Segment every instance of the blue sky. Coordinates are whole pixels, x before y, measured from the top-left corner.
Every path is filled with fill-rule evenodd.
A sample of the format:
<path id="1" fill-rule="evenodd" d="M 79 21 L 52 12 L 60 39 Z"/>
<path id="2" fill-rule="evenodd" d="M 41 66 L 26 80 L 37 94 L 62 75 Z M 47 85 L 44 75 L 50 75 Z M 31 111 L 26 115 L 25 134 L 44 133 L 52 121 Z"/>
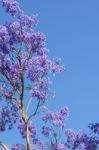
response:
<path id="1" fill-rule="evenodd" d="M 67 127 L 71 127 L 77 130 L 79 129 L 83 129 L 87 130 L 88 123 L 93 122 L 99 122 L 99 118 L 98 114 L 99 110 L 99 1 L 97 0 L 93 1 L 93 0 L 64 0 L 48 0 L 44 1 L 38 0 L 32 0 L 24 1 L 20 0 L 20 3 L 26 14 L 38 13 L 40 22 L 39 21 L 38 29 L 46 34 L 48 47 L 50 50 L 50 56 L 55 57 L 57 56 L 62 58 L 62 62 L 65 66 L 66 70 L 62 73 L 55 76 L 53 80 L 53 88 L 56 92 L 56 98 L 49 103 L 49 107 L 56 110 L 65 105 L 69 107 L 70 113 L 70 118 L 67 123 Z M 8 16 L 4 14 L 1 8 L 0 9 L 0 23 L 4 22 L 5 18 L 7 21 Z"/>
<path id="2" fill-rule="evenodd" d="M 22 5 L 26 13 L 30 14 L 33 12 L 39 14 L 39 18 L 40 22 L 38 28 L 46 34 L 48 47 L 50 50 L 50 55 L 54 57 L 58 56 L 62 58 L 62 63 L 65 65 L 66 69 L 62 74 L 56 75 L 53 82 L 53 86 L 56 91 L 56 96 L 55 100 L 50 103 L 50 107 L 57 109 L 61 106 L 67 105 L 70 110 L 70 120 L 68 124 L 72 128 L 77 129 L 81 128 L 86 129 L 88 123 L 93 122 L 99 121 L 99 115 L 98 117 L 99 107 L 99 10 L 98 5 L 99 7 L 99 1 L 97 0 L 93 2 L 93 0 L 74 0 L 76 1 L 70 0 L 71 1 L 64 0 L 60 1 L 60 0 L 49 1 L 49 0 L 44 1 L 38 0 L 29 0 L 23 3 L 21 0 Z"/>

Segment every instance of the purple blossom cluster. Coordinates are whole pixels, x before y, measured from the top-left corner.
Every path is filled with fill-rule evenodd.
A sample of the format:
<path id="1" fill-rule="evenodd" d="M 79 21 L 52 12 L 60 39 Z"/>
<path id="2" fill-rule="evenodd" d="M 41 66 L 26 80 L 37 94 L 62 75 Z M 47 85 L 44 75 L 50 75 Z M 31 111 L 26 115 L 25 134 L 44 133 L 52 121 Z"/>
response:
<path id="1" fill-rule="evenodd" d="M 59 110 L 60 111 L 54 112 L 50 111 L 47 107 L 44 107 L 44 113 L 42 119 L 43 120 L 45 124 L 42 128 L 42 133 L 45 137 L 46 138 L 48 139 L 47 148 L 47 149 L 54 150 L 65 150 L 67 149 L 67 145 L 66 147 L 65 143 L 61 143 L 60 139 L 62 135 L 63 131 L 65 127 L 65 121 L 68 117 L 69 115 L 69 111 L 67 107 L 64 107 Z M 49 140 L 49 139 L 51 139 L 51 144 Z M 61 132 L 61 136 L 60 134 Z"/>
<path id="2" fill-rule="evenodd" d="M 0 132 L 3 131 L 5 131 L 6 127 L 10 130 L 13 128 L 13 123 L 14 125 L 17 121 L 19 117 L 18 110 L 18 106 L 17 105 L 12 103 L 8 103 L 7 105 L 2 107 L 0 114 Z"/>
<path id="3" fill-rule="evenodd" d="M 68 150 L 68 148 L 65 148 L 67 147 L 63 144 L 55 144 L 53 145 L 52 145 L 51 149 L 54 150 Z"/>
<path id="4" fill-rule="evenodd" d="M 35 138 L 34 140 L 33 138 L 33 142 L 31 146 L 31 149 L 40 150 L 38 149 L 42 150 L 46 150 L 46 144 L 45 143 L 40 141 L 39 139 Z"/>
<path id="5" fill-rule="evenodd" d="M 42 129 L 42 133 L 45 137 L 49 137 L 53 131 L 54 130 L 50 127 L 47 127 L 43 126 Z"/>
<path id="6" fill-rule="evenodd" d="M 85 149 L 88 144 L 88 140 L 87 133 L 86 135 L 83 131 L 79 131 L 78 133 L 75 132 L 71 129 L 67 129 L 65 132 L 65 134 L 67 138 L 67 147 L 74 149 L 78 148 L 81 149 Z"/>
<path id="7" fill-rule="evenodd" d="M 20 133 L 22 136 L 22 138 L 25 138 L 26 136 L 26 125 L 25 124 L 21 119 L 18 124 L 18 128 L 20 132 Z M 35 138 L 36 134 L 36 129 L 33 122 L 31 122 L 33 121 L 29 122 L 28 126 L 30 134 L 31 139 L 32 138 Z"/>
<path id="8" fill-rule="evenodd" d="M 48 90 L 49 80 L 47 76 L 51 73 L 55 73 L 60 72 L 65 68 L 61 65 L 60 64 L 60 60 L 57 59 L 51 60 L 48 57 L 47 50 L 45 42 L 45 37 L 42 33 L 38 32 L 31 31 L 31 32 L 26 29 L 27 27 L 27 23 L 24 23 L 29 21 L 29 18 L 26 17 L 24 21 L 26 21 L 23 23 L 23 19 L 18 21 L 1 26 L 0 37 L 0 73 L 2 74 L 4 82 L 5 82 L 7 86 L 12 86 L 12 91 L 16 90 L 20 91 L 21 89 L 21 77 L 23 73 L 26 79 L 36 83 L 31 85 L 32 88 L 31 91 L 32 96 L 42 100 L 42 99 L 45 100 L 47 96 L 46 95 Z M 46 89 L 44 88 L 43 87 L 41 91 L 41 81 L 44 85 L 45 82 Z M 6 83 L 5 81 L 5 77 L 8 82 Z M 25 48 L 25 51 L 22 50 L 22 46 L 24 50 Z M 7 84 L 9 81 L 10 85 Z"/>
<path id="9" fill-rule="evenodd" d="M 96 150 L 98 148 L 99 144 L 99 138 L 95 136 L 90 136 L 86 134 L 86 133 L 82 131 L 76 132 L 71 129 L 67 129 L 65 132 L 65 135 L 67 139 L 66 146 L 70 149 L 71 149 L 77 150 L 75 149 L 83 150 Z"/>
<path id="10" fill-rule="evenodd" d="M 5 7 L 6 11 L 7 12 L 11 14 L 11 15 L 15 15 L 22 12 L 22 11 L 19 6 L 18 2 L 15 0 L 8 0 L 10 1 L 6 0 L 0 0 L 0 2 L 1 2 L 3 7 Z"/>
<path id="11" fill-rule="evenodd" d="M 53 122 L 52 123 L 53 126 L 63 128 L 64 127 L 65 119 L 68 118 L 69 114 L 69 111 L 67 107 L 64 107 L 59 110 L 61 111 L 55 112 L 48 110 L 46 112 L 43 116 L 42 119 L 45 123 L 49 122 Z"/>
<path id="12" fill-rule="evenodd" d="M 94 133 L 99 135 L 99 123 L 90 123 L 88 126 L 92 131 Z"/>
<path id="13" fill-rule="evenodd" d="M 22 144 L 14 144 L 11 149 L 12 150 L 26 150 L 26 146 Z"/>
<path id="14" fill-rule="evenodd" d="M 0 84 L 0 96 L 1 100 L 4 98 L 8 100 L 8 101 L 13 99 L 14 91 L 13 93 L 11 88 L 7 89 L 9 88 L 5 85 L 7 84 L 2 83 L 4 84 Z"/>
<path id="15" fill-rule="evenodd" d="M 45 124 L 42 128 L 42 133 L 45 137 L 46 138 L 51 139 L 51 144 L 48 140 L 48 148 L 51 150 L 72 150 L 70 149 L 77 150 L 97 150 L 97 149 L 99 145 L 99 140 L 98 136 L 90 135 L 86 134 L 85 132 L 81 130 L 77 132 L 71 129 L 65 129 L 65 120 L 63 120 L 69 116 L 69 113 L 68 108 L 63 108 L 59 111 L 55 113 L 51 111 L 46 107 L 44 107 L 44 113 L 43 118 L 42 118 L 45 123 Z M 98 131 L 98 124 L 90 124 L 90 127 L 93 131 L 94 132 Z M 63 143 L 63 141 L 61 141 L 61 137 L 64 136 L 66 138 Z M 63 130 L 58 130 L 61 129 Z M 61 136 L 60 134 L 61 131 Z"/>

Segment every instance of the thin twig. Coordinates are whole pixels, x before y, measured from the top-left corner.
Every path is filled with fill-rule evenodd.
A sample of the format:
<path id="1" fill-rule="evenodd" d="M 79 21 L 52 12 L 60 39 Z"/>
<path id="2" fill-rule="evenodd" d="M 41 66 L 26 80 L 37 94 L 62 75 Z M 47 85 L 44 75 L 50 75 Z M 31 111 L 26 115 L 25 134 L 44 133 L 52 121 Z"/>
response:
<path id="1" fill-rule="evenodd" d="M 27 121 L 28 123 L 30 119 L 37 114 L 38 109 L 40 105 L 40 99 L 37 104 L 37 106 L 35 110 L 29 117 Z"/>
<path id="2" fill-rule="evenodd" d="M 26 115 L 28 111 L 31 103 L 32 101 L 32 97 L 31 97 L 28 102 L 26 110 Z"/>

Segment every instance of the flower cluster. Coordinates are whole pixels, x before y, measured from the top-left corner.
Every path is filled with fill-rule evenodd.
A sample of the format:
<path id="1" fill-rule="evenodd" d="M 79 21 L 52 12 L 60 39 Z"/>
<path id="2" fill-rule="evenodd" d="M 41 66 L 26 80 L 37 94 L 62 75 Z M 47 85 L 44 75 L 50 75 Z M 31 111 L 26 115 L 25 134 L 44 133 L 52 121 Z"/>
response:
<path id="1" fill-rule="evenodd" d="M 52 145 L 51 149 L 54 150 L 68 150 L 64 144 L 52 144 Z"/>
<path id="2" fill-rule="evenodd" d="M 26 146 L 22 144 L 14 144 L 11 149 L 12 150 L 26 150 Z"/>
<path id="3" fill-rule="evenodd" d="M 45 37 L 43 33 L 39 32 L 34 32 L 32 29 L 32 25 L 36 24 L 36 19 L 32 17 L 33 18 L 23 15 L 21 15 L 18 21 L 4 25 L 1 25 L 0 28 L 0 73 L 1 73 L 8 88 L 10 88 L 11 85 L 12 87 L 12 91 L 17 90 L 17 91 L 21 91 L 21 79 L 23 78 L 27 79 L 26 78 L 32 82 L 31 86 L 32 88 L 30 92 L 32 96 L 42 100 L 44 101 L 47 97 L 49 82 L 48 76 L 50 73 L 54 73 L 61 72 L 64 68 L 60 63 L 60 59 L 55 58 L 57 59 L 50 60 L 48 57 L 48 53 L 45 42 Z M 41 83 L 43 86 L 43 88 L 41 88 Z M 7 84 L 8 81 L 11 84 Z M 46 90 L 45 88 L 44 86 L 46 86 Z M 28 25 L 31 24 L 30 26 Z M 33 83 L 36 82 L 35 84 Z"/>
<path id="4" fill-rule="evenodd" d="M 66 107 L 61 108 L 60 111 L 56 112 L 54 112 L 50 111 L 47 107 L 44 107 L 44 114 L 42 118 L 45 123 L 45 124 L 42 128 L 42 134 L 49 139 L 51 139 L 51 144 L 49 140 L 48 143 L 50 143 L 46 145 L 48 145 L 47 148 L 49 147 L 49 149 L 54 150 L 66 150 L 67 146 L 66 148 L 65 144 L 60 142 L 59 140 L 62 135 L 63 129 L 64 131 L 65 124 L 65 120 L 68 118 L 69 114 L 68 108 Z M 61 136 L 60 134 L 61 132 Z"/>
<path id="5" fill-rule="evenodd" d="M 51 123 L 52 121 L 53 126 L 58 127 L 64 128 L 62 127 L 64 127 L 65 119 L 68 118 L 69 114 L 68 108 L 66 107 L 64 107 L 60 109 L 60 111 L 54 113 L 54 112 L 47 110 L 46 114 L 44 114 L 42 118 L 45 123 L 50 121 Z"/>
<path id="6" fill-rule="evenodd" d="M 15 124 L 19 117 L 18 110 L 18 106 L 16 104 L 8 103 L 7 106 L 3 106 L 0 113 L 0 131 L 5 131 L 6 127 L 8 127 L 8 129 L 12 129 L 13 125 L 14 124 Z"/>
<path id="7" fill-rule="evenodd" d="M 18 124 L 18 128 L 20 132 L 20 133 L 24 139 L 26 136 L 26 125 L 25 124 L 21 119 Z M 33 138 L 36 136 L 36 129 L 32 121 L 28 123 L 28 128 L 30 133 L 30 137 Z"/>
<path id="8" fill-rule="evenodd" d="M 96 134 L 96 132 L 99 136 L 99 123 L 91 123 L 87 126 L 92 130 L 92 132 Z"/>
<path id="9" fill-rule="evenodd" d="M 18 2 L 15 0 L 0 0 L 1 4 L 2 2 L 3 7 L 5 7 L 6 11 L 7 12 L 11 14 L 11 15 L 15 15 L 21 13 L 22 13 L 22 11 L 19 6 Z"/>
<path id="10" fill-rule="evenodd" d="M 76 150 L 76 149 L 83 150 L 96 150 L 96 149 L 99 145 L 99 138 L 94 136 L 89 136 L 85 133 L 82 131 L 77 132 L 77 133 L 71 129 L 67 129 L 65 132 L 65 133 L 67 140 L 66 144 L 65 144 L 68 148 Z"/>
<path id="11" fill-rule="evenodd" d="M 52 132 L 52 128 L 51 127 L 47 127 L 43 126 L 42 129 L 42 134 L 47 137 L 49 137 L 49 136 Z"/>
<path id="12" fill-rule="evenodd" d="M 46 150 L 46 144 L 45 143 L 40 141 L 39 139 L 35 138 L 35 140 L 34 138 L 31 146 L 31 149 L 40 150 Z"/>

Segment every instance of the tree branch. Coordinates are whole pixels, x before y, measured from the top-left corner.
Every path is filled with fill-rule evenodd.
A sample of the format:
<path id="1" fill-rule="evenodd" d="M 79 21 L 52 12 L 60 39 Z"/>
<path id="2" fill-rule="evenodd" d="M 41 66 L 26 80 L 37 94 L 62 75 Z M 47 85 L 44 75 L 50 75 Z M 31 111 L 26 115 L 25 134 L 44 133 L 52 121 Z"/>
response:
<path id="1" fill-rule="evenodd" d="M 37 106 L 35 110 L 29 117 L 27 121 L 28 123 L 29 121 L 32 117 L 36 115 L 37 112 L 40 105 L 40 100 L 38 100 Z"/>
<path id="2" fill-rule="evenodd" d="M 26 115 L 28 111 L 31 103 L 32 101 L 32 97 L 31 97 L 28 102 L 26 110 Z"/>
<path id="3" fill-rule="evenodd" d="M 1 141 L 0 140 L 0 144 L 4 150 L 9 150 L 9 149 L 6 144 L 5 144 Z"/>

